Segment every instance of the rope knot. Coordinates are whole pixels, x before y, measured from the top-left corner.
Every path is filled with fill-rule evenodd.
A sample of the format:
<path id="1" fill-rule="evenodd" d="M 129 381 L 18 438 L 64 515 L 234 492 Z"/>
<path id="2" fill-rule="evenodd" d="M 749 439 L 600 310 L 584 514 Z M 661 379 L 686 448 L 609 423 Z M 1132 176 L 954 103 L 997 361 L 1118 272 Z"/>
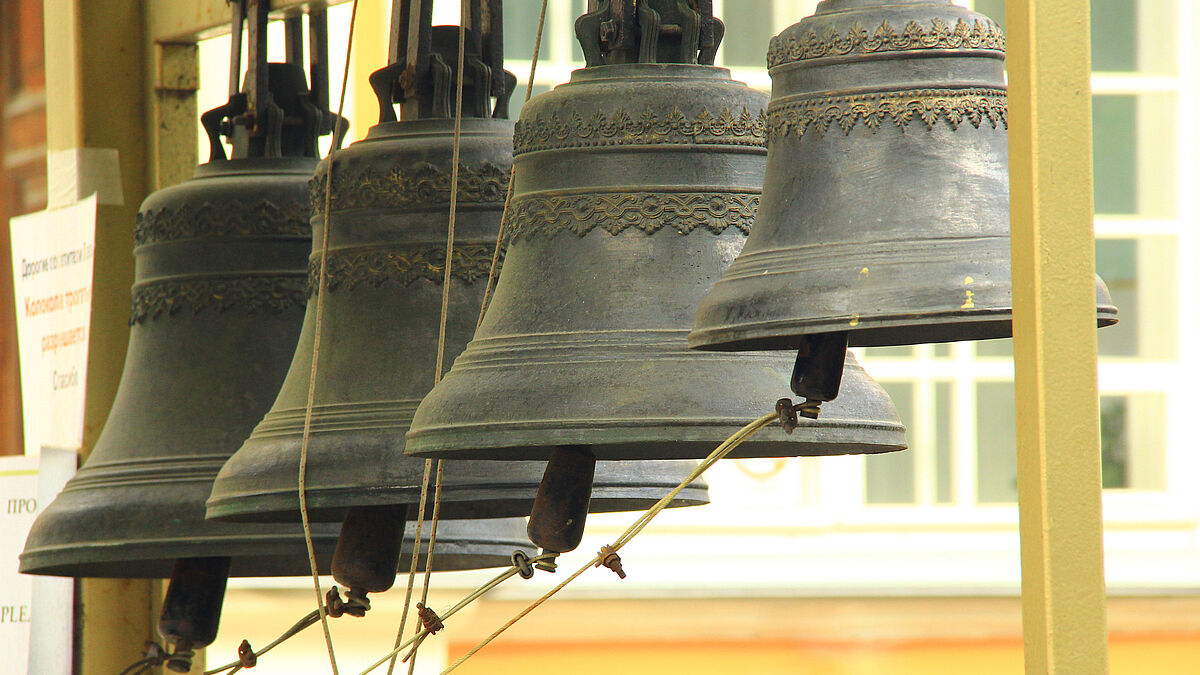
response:
<path id="1" fill-rule="evenodd" d="M 614 572 L 621 579 L 626 579 L 626 574 L 623 569 L 621 559 L 614 548 L 609 545 L 603 545 L 599 552 L 600 560 L 594 567 L 604 566 Z"/>
<path id="2" fill-rule="evenodd" d="M 443 622 L 434 610 L 426 606 L 423 603 L 417 602 L 418 616 L 426 631 L 431 635 L 444 628 Z"/>
<path id="3" fill-rule="evenodd" d="M 787 398 L 780 398 L 776 404 L 776 410 L 780 425 L 786 433 L 791 434 L 799 425 L 799 423 L 796 409 L 791 399 Z"/>
<path id="4" fill-rule="evenodd" d="M 517 550 L 512 554 L 511 559 L 514 567 L 516 567 L 520 576 L 524 579 L 531 579 L 534 575 L 535 571 L 529 558 L 524 552 Z"/>
<path id="5" fill-rule="evenodd" d="M 347 590 L 347 599 L 343 600 L 338 592 L 338 588 L 334 585 L 326 594 L 326 614 L 332 618 L 338 618 L 345 614 L 361 618 L 370 608 L 370 603 L 365 593 L 357 592 L 353 589 Z"/>
<path id="6" fill-rule="evenodd" d="M 258 658 L 247 639 L 244 639 L 240 644 L 237 651 L 239 662 L 243 668 L 252 668 L 257 666 Z"/>

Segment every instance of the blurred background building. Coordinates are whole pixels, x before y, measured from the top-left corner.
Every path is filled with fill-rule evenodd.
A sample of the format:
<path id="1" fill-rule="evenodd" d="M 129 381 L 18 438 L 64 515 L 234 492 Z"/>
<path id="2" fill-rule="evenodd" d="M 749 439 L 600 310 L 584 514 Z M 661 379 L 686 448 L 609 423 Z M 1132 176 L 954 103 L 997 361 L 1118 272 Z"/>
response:
<path id="1" fill-rule="evenodd" d="M 584 576 L 458 670 L 464 673 L 564 672 L 575 673 L 794 673 L 815 674 L 1014 673 L 1022 666 L 1011 340 L 986 342 L 868 349 L 859 354 L 865 368 L 888 389 L 908 427 L 910 451 L 882 456 L 724 461 L 710 472 L 713 505 L 666 513 L 623 553 L 629 578 L 622 582 L 603 570 Z M 1200 285 L 1189 260 L 1200 259 L 1200 136 L 1194 123 L 1200 91 L 1200 9 L 1190 0 L 1092 0 L 1092 64 L 1096 263 L 1121 312 L 1121 324 L 1099 333 L 1106 570 L 1109 587 L 1110 664 L 1113 674 L 1194 673 L 1200 660 L 1200 508 L 1195 417 L 1200 350 L 1186 348 L 1184 336 L 1197 334 L 1197 314 L 1190 311 Z M 1 212 L 5 218 L 43 207 L 46 190 L 40 1 L 7 0 L 0 7 Z M 227 601 L 220 639 L 209 651 L 210 666 L 232 660 L 241 638 L 263 645 L 311 607 L 312 591 L 307 580 L 235 580 Z M 813 11 L 815 0 L 713 0 L 728 29 L 717 61 L 753 87 L 770 90 L 763 58 L 769 37 Z M 559 580 L 541 573 L 533 581 L 512 580 L 460 615 L 422 649 L 417 672 L 435 672 Z M 365 75 L 385 62 L 387 2 L 362 0 L 348 92 L 349 141 L 363 136 L 376 109 Z M 403 588 L 379 597 L 368 619 L 338 619 L 333 627 L 342 671 L 355 673 L 391 647 Z M 587 0 L 551 0 L 533 93 L 546 92 L 583 64 L 572 26 Z M 4 264 L 0 279 L 0 454 L 21 452 L 10 268 Z M 539 2 L 510 0 L 504 9 L 507 68 L 524 80 L 529 70 Z M 261 660 L 261 674 L 320 670 L 327 666 L 317 628 Z M 200 110 L 225 102 L 228 36 L 202 42 Z M 459 573 L 434 577 L 433 607 L 451 603 L 490 574 Z M 580 561 L 635 519 L 633 513 L 592 517 Z M 348 4 L 331 9 L 331 66 L 337 92 L 349 18 Z M 960 1 L 1004 23 L 1004 0 Z M 446 23 L 457 23 L 457 4 L 443 0 L 436 9 Z"/>

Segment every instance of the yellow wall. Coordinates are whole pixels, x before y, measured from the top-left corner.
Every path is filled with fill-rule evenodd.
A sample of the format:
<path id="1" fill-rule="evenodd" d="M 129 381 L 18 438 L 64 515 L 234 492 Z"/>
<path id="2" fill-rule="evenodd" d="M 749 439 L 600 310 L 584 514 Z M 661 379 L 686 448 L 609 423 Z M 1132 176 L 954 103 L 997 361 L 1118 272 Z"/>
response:
<path id="1" fill-rule="evenodd" d="M 652 643 L 605 645 L 592 643 L 492 644 L 454 672 L 466 675 L 499 675 L 524 672 L 562 672 L 574 675 L 727 674 L 753 673 L 812 675 L 939 675 L 943 674 L 1006 675 L 1023 672 L 1023 657 L 1020 640 L 958 641 L 950 642 L 927 641 L 888 645 L 874 645 L 798 642 Z M 1111 675 L 1194 675 L 1200 671 L 1200 635 L 1180 637 L 1113 637 L 1108 645 Z M 450 648 L 451 659 L 473 646 L 455 643 Z"/>

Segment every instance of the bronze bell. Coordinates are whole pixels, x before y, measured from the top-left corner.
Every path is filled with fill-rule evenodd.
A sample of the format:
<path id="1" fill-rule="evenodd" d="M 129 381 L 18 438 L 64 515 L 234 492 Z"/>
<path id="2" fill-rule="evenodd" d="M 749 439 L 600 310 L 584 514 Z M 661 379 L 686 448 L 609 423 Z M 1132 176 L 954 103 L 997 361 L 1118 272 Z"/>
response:
<path id="1" fill-rule="evenodd" d="M 1003 34 L 994 21 L 945 0 L 823 0 L 812 15 L 773 38 L 767 55 L 773 89 L 767 116 L 768 156 L 762 204 L 755 228 L 743 250 L 699 307 L 689 345 L 712 350 L 803 349 L 820 351 L 820 344 L 806 344 L 804 335 L 848 333 L 831 339 L 859 347 L 1009 337 L 1012 311 L 1009 236 L 1007 122 Z M 1096 281 L 1098 325 L 1116 323 L 1116 310 L 1101 280 Z"/>
<path id="2" fill-rule="evenodd" d="M 453 100 L 453 76 L 420 76 L 401 87 L 402 60 L 372 76 L 384 119 L 364 139 L 335 154 L 321 349 L 307 461 L 306 499 L 312 520 L 354 523 L 342 529 L 347 565 L 354 557 L 373 570 L 386 570 L 393 552 L 369 551 L 373 528 L 392 528 L 417 514 L 425 462 L 404 456 L 404 435 L 419 401 L 433 385 L 451 179 L 453 128 L 445 100 Z M 474 331 L 497 237 L 511 163 L 512 123 L 500 116 L 514 79 L 494 77 L 503 60 L 490 42 L 469 31 L 467 64 L 475 64 L 465 80 L 456 233 L 446 341 L 446 363 L 461 351 Z M 298 520 L 297 474 L 315 338 L 316 289 L 322 248 L 327 163 L 322 165 L 312 183 L 314 238 L 308 310 L 292 366 L 270 411 L 220 472 L 208 503 L 208 517 L 244 521 Z M 445 463 L 440 516 L 447 519 L 528 516 L 545 466 L 539 462 L 454 462 Z M 651 464 L 606 463 L 599 468 L 591 506 L 596 512 L 646 509 L 674 488 L 695 465 L 685 461 Z M 456 63 L 458 26 L 438 26 L 431 30 L 429 69 Z M 372 592 L 391 585 L 390 575 L 344 572 L 341 582 Z M 678 496 L 675 506 L 707 503 L 706 486 L 700 481 Z M 497 79 L 505 83 L 494 110 L 465 104 L 488 96 Z M 393 102 L 402 102 L 405 121 L 394 121 Z M 410 16 L 406 2 L 397 14 Z"/>
<path id="3" fill-rule="evenodd" d="M 515 179 L 504 268 L 484 322 L 446 376 L 418 406 L 406 443 L 409 454 L 450 458 L 552 459 L 543 488 L 556 494 L 554 512 L 567 513 L 581 526 L 590 461 L 704 457 L 742 425 L 770 410 L 787 386 L 788 358 L 764 352 L 749 357 L 689 352 L 685 338 L 702 296 L 739 251 L 755 218 L 765 165 L 764 128 L 766 97 L 730 79 L 728 70 L 710 65 L 722 30 L 710 13 L 673 2 L 613 3 L 581 17 L 575 26 L 589 66 L 572 74 L 571 82 L 527 102 L 515 130 Z M 847 394 L 819 421 L 804 420 L 796 434 L 769 427 L 736 449 L 734 457 L 821 455 L 894 451 L 904 448 L 904 429 L 888 396 L 850 358 L 845 368 Z M 535 517 L 530 529 L 534 543 L 561 553 L 576 537 L 542 537 Z M 628 34 L 605 32 L 620 25 Z"/>
<path id="4" fill-rule="evenodd" d="M 251 65 L 243 92 L 235 91 L 228 104 L 203 117 L 214 151 L 190 181 L 152 193 L 140 207 L 135 235 L 136 279 L 132 290 L 131 331 L 123 375 L 108 419 L 86 463 L 34 523 L 19 562 L 21 572 L 81 577 L 172 578 L 159 629 L 175 649 L 169 668 L 186 672 L 192 650 L 210 643 L 215 633 L 227 576 L 302 575 L 309 571 L 303 534 L 297 525 L 259 524 L 236 527 L 204 520 L 204 503 L 217 471 L 269 406 L 285 373 L 302 323 L 310 236 L 306 183 L 316 165 L 316 139 L 333 125 L 322 88 L 308 89 L 302 63 L 265 63 L 266 3 L 255 3 L 249 31 Z M 319 526 L 312 531 L 319 564 L 327 570 L 338 531 L 333 526 Z M 314 42 L 325 42 L 325 12 L 310 14 Z M 298 54 L 299 26 L 290 21 L 288 54 Z M 243 6 L 235 4 L 234 33 L 241 34 Z M 226 161 L 220 137 L 230 136 L 234 157 Z M 321 81 L 323 63 L 313 63 L 313 82 Z M 263 123 L 255 125 L 247 113 L 253 110 Z"/>

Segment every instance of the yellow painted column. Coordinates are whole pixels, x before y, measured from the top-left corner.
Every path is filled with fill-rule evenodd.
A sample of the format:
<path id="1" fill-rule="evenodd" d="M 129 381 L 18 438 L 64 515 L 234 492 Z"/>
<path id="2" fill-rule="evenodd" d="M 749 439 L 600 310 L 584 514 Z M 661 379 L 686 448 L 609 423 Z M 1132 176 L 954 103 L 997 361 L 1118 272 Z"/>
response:
<path id="1" fill-rule="evenodd" d="M 372 72 L 388 65 L 388 43 L 391 12 L 391 2 L 359 1 L 354 36 L 353 51 L 350 57 L 351 63 L 349 74 L 353 98 L 346 101 L 346 115 L 350 120 L 351 126 L 344 145 L 352 141 L 364 138 L 369 128 L 379 122 L 379 105 L 373 90 L 369 84 L 368 77 Z M 339 91 L 331 91 L 331 106 L 336 111 Z M 345 43 L 331 44 L 330 49 L 345 52 Z M 340 72 L 330 78 L 340 80 Z"/>
<path id="2" fill-rule="evenodd" d="M 109 194 L 97 207 L 95 264 L 82 455 L 85 459 L 105 424 L 122 372 L 128 337 L 129 290 L 133 280 L 133 234 L 138 204 L 159 182 L 172 183 L 186 177 L 194 166 L 196 125 L 194 92 L 197 68 L 194 45 L 154 46 L 145 32 L 147 3 L 136 0 L 44 0 L 47 92 L 47 149 L 50 154 L 82 152 L 74 159 L 57 159 L 75 164 L 74 170 L 63 173 L 50 169 L 49 190 L 73 192 L 75 178 L 99 171 L 120 172 L 120 199 Z M 142 657 L 146 641 L 157 639 L 156 623 L 164 584 L 157 580 L 80 579 L 74 650 L 76 673 L 106 675 L 118 672 Z M 116 168 L 97 160 L 93 150 L 116 150 Z"/>
<path id="3" fill-rule="evenodd" d="M 1103 565 L 1093 237 L 1089 11 L 1088 0 L 1007 0 L 1011 204 L 1016 412 L 1025 662 L 1027 674 L 1094 675 L 1107 672 L 1105 592 Z"/>

